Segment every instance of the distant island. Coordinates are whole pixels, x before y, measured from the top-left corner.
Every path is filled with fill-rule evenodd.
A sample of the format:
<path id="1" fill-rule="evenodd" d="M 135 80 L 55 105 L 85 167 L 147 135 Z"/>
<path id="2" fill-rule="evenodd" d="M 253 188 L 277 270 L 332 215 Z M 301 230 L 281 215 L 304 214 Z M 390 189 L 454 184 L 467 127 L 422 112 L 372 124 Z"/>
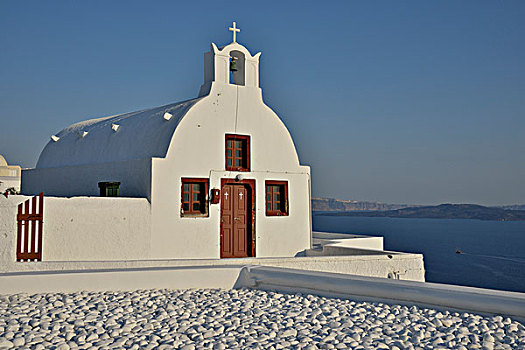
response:
<path id="1" fill-rule="evenodd" d="M 411 218 L 428 218 L 451 219 L 471 219 L 505 221 L 510 221 L 525 220 L 525 204 L 518 204 L 489 207 L 471 204 L 444 204 L 433 206 L 426 205 L 396 204 L 369 201 L 343 200 L 332 198 L 312 198 L 312 210 L 316 215 L 345 216 L 384 217 Z"/>
<path id="2" fill-rule="evenodd" d="M 416 207 L 415 205 L 403 204 L 390 204 L 378 202 L 365 201 L 347 200 L 343 200 L 331 198 L 317 198 L 313 197 L 312 200 L 312 211 L 360 211 L 393 210 L 405 208 L 410 207 Z"/>
<path id="3" fill-rule="evenodd" d="M 525 220 L 525 210 L 516 210 L 504 209 L 501 207 L 487 207 L 479 205 L 469 204 L 442 204 L 434 206 L 425 206 L 409 207 L 392 210 L 381 210 L 365 211 L 361 210 L 341 211 L 328 211 L 318 212 L 317 215 L 336 216 L 350 216 L 373 217 L 410 218 L 424 218 L 447 219 L 474 219 L 483 220 L 506 221 L 518 221 Z"/>
<path id="4" fill-rule="evenodd" d="M 494 208 L 498 208 L 512 210 L 518 210 L 525 211 L 525 205 L 521 204 L 517 204 L 513 205 L 509 205 L 497 206 Z"/>

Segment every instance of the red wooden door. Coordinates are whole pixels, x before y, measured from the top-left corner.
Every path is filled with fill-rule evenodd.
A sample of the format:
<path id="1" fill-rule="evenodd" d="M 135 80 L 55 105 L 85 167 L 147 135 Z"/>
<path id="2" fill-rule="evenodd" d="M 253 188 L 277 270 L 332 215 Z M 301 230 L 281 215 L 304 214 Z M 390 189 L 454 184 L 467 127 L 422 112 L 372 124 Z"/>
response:
<path id="1" fill-rule="evenodd" d="M 245 257 L 249 256 L 249 243 L 251 224 L 251 205 L 250 190 L 248 186 L 241 184 L 225 184 L 222 189 L 221 208 L 221 258 Z"/>

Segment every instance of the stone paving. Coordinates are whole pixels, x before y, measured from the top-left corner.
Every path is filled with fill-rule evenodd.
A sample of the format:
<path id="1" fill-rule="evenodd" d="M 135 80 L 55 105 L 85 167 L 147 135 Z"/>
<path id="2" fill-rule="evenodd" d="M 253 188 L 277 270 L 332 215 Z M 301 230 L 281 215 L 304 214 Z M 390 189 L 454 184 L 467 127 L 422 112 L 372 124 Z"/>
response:
<path id="1" fill-rule="evenodd" d="M 0 295 L 0 348 L 39 349 L 251 349 L 462 349 L 525 349 L 525 327 L 521 322 L 504 317 L 440 311 L 424 308 L 369 302 L 361 302 L 297 294 L 284 294 L 254 290 L 232 290 L 201 289 L 197 290 L 145 290 L 129 292 L 95 292 Z"/>

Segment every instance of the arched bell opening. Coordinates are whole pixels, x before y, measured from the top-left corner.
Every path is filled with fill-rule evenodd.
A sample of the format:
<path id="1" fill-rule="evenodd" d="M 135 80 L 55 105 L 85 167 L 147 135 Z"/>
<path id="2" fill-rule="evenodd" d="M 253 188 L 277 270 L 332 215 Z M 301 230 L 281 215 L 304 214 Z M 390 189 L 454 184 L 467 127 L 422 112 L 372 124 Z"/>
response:
<path id="1" fill-rule="evenodd" d="M 245 55 L 241 51 L 235 50 L 230 52 L 230 84 L 245 86 Z"/>

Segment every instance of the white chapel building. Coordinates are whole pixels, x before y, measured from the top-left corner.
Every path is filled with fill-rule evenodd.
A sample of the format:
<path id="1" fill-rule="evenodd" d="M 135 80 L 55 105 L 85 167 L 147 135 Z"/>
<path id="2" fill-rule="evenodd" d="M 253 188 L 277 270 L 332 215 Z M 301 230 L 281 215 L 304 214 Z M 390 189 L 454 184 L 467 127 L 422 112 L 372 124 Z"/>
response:
<path id="1" fill-rule="evenodd" d="M 119 197 L 95 199 L 118 206 L 120 197 L 142 198 L 148 201 L 146 225 L 136 234 L 143 235 L 140 253 L 126 257 L 132 259 L 204 259 L 246 257 L 291 257 L 311 248 L 310 168 L 300 164 L 290 133 L 274 111 L 264 103 L 259 85 L 259 53 L 253 55 L 235 40 L 235 24 L 233 42 L 223 47 L 213 44 L 204 57 L 204 82 L 196 99 L 125 114 L 88 120 L 71 125 L 54 135 L 41 153 L 36 168 L 22 171 L 22 193 L 30 196 L 44 191 L 45 197 Z M 117 241 L 111 239 L 111 227 L 107 232 L 92 232 L 121 248 L 133 243 L 121 238 Z M 45 235 L 53 220 L 44 224 L 44 258 L 50 244 Z M 114 255 L 93 253 L 93 259 L 117 259 Z M 92 213 L 86 209 L 83 215 L 87 217 Z M 75 234 L 69 230 L 60 235 Z M 102 226 L 91 231 L 104 230 Z M 81 257 L 89 259 L 89 254 Z"/>

